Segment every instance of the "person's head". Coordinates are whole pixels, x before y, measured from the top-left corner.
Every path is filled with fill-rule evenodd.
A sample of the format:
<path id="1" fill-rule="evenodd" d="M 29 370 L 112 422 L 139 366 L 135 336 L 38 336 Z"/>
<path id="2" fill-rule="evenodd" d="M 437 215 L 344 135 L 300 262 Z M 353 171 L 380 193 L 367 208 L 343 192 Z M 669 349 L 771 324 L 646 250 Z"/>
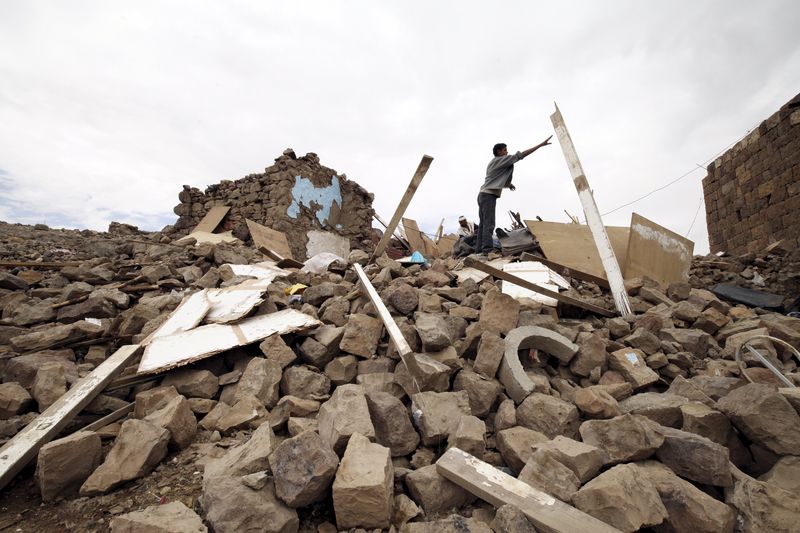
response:
<path id="1" fill-rule="evenodd" d="M 504 143 L 498 143 L 494 145 L 493 150 L 493 154 L 495 157 L 500 156 L 507 155 L 507 145 Z"/>
<path id="2" fill-rule="evenodd" d="M 460 226 L 464 227 L 468 227 L 467 220 L 464 216 L 460 216 L 458 220 Z"/>

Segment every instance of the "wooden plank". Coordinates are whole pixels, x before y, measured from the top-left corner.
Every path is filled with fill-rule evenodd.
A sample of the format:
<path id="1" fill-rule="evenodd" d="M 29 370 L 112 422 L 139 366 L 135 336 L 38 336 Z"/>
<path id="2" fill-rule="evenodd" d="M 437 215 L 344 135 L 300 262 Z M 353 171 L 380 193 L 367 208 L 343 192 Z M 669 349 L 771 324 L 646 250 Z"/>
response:
<path id="1" fill-rule="evenodd" d="M 107 415 L 84 427 L 79 431 L 96 431 L 124 417 L 128 414 L 134 411 L 135 402 L 131 402 L 125 406 L 118 409 Z"/>
<path id="2" fill-rule="evenodd" d="M 404 236 L 396 229 L 393 236 L 404 248 L 408 249 L 408 244 Z M 373 213 L 373 216 L 386 230 L 388 227 L 387 223 L 376 213 Z"/>
<path id="3" fill-rule="evenodd" d="M 626 278 L 648 277 L 665 287 L 674 282 L 688 281 L 694 246 L 693 242 L 635 213 L 632 213 L 627 257 L 625 262 L 624 272 Z"/>
<path id="4" fill-rule="evenodd" d="M 277 262 L 285 258 L 293 258 L 292 253 L 287 238 L 285 234 L 262 225 L 248 219 L 245 219 L 255 246 L 260 250 L 264 249 L 278 255 L 276 257 L 272 256 Z"/>
<path id="5" fill-rule="evenodd" d="M 371 261 L 380 256 L 385 250 L 407 207 L 410 203 L 418 187 L 428 170 L 433 159 L 431 156 L 423 155 L 423 156 L 395 212 L 383 236 L 375 249 L 370 260 Z"/>
<path id="6" fill-rule="evenodd" d="M 526 225 L 531 233 L 535 236 L 546 258 L 568 268 L 580 271 L 598 278 L 606 279 L 606 275 L 589 226 L 569 223 L 549 222 L 530 220 L 524 220 Z M 615 254 L 623 263 L 627 254 L 627 246 L 629 238 L 629 227 L 614 227 L 606 226 L 606 231 L 609 236 Z"/>
<path id="7" fill-rule="evenodd" d="M 87 405 L 98 395 L 112 378 L 137 356 L 140 350 L 140 345 L 125 345 L 104 361 L 92 372 L 80 380 L 54 403 L 3 446 L 0 450 L 0 489 L 6 486 L 30 461 L 36 457 L 40 448 L 52 439 Z"/>
<path id="8" fill-rule="evenodd" d="M 422 234 L 415 220 L 407 218 L 402 218 L 402 222 L 405 233 L 412 251 L 418 251 L 423 254 L 426 252 L 425 245 Z"/>
<path id="9" fill-rule="evenodd" d="M 443 218 L 440 222 L 435 233 L 434 242 L 438 243 L 442 236 L 443 228 L 443 224 L 445 219 Z"/>
<path id="10" fill-rule="evenodd" d="M 594 283 L 601 287 L 608 289 L 609 287 L 608 282 L 604 278 L 598 277 L 582 271 L 570 268 L 540 256 L 526 252 L 523 252 L 520 257 L 521 261 L 536 261 L 542 263 L 561 275 L 566 277 Z"/>
<path id="11" fill-rule="evenodd" d="M 498 508 L 506 504 L 510 504 L 520 509 L 538 530 L 547 533 L 571 533 L 580 532 L 603 533 L 621 533 L 619 530 L 535 488 L 528 484 L 505 473 L 485 462 L 480 460 L 458 448 L 454 447 L 446 451 L 436 463 L 437 472 L 447 479 Z"/>
<path id="12" fill-rule="evenodd" d="M 411 376 L 415 380 L 423 375 L 408 343 L 388 310 L 370 281 L 360 264 L 356 263 L 353 266 L 358 277 L 371 302 L 378 313 L 403 363 Z"/>
<path id="13" fill-rule="evenodd" d="M 165 322 L 140 343 L 147 346 L 153 339 L 174 334 L 183 331 L 187 331 L 198 325 L 203 319 L 211 308 L 212 304 L 208 298 L 209 289 L 204 289 L 184 297 L 179 305 L 169 316 Z"/>
<path id="14" fill-rule="evenodd" d="M 204 232 L 213 233 L 231 208 L 228 206 L 219 206 L 213 206 L 193 230 L 192 232 L 200 231 Z"/>
<path id="15" fill-rule="evenodd" d="M 426 235 L 423 233 L 421 235 L 424 245 L 425 250 L 424 255 L 428 257 L 440 257 L 441 255 L 440 249 L 436 243 Z"/>
<path id="16" fill-rule="evenodd" d="M 617 308 L 621 315 L 628 316 L 632 314 L 619 262 L 616 257 L 604 225 L 573 143 L 557 104 L 556 109 L 551 116 L 551 120 L 564 155 L 580 200 L 599 255 Z"/>
<path id="17" fill-rule="evenodd" d="M 584 309 L 603 316 L 610 317 L 616 316 L 614 312 L 603 308 L 541 287 L 526 280 L 483 263 L 471 257 L 467 257 L 464 262 L 465 266 L 480 270 L 496 278 L 518 285 L 531 291 L 551 297 L 565 304 Z"/>

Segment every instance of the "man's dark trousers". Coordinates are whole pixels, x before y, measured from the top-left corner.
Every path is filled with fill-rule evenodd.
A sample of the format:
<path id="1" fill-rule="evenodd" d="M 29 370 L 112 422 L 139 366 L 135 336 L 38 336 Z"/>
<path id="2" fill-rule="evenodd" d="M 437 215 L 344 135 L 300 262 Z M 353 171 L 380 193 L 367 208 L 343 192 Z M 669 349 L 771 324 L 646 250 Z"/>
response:
<path id="1" fill-rule="evenodd" d="M 495 211 L 497 196 L 488 193 L 480 192 L 477 199 L 479 210 L 479 230 L 477 234 L 476 244 L 475 248 L 478 253 L 487 253 L 493 250 L 493 234 L 495 226 Z"/>

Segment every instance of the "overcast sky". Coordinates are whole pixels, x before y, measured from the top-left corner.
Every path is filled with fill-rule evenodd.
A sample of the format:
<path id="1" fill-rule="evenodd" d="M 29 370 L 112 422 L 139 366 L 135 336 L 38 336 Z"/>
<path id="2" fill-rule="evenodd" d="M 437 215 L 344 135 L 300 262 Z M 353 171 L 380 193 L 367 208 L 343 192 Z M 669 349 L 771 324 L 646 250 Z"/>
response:
<path id="1" fill-rule="evenodd" d="M 553 133 L 549 117 L 558 102 L 603 214 L 695 169 L 675 185 L 604 217 L 605 224 L 628 226 L 633 210 L 685 236 L 702 200 L 702 167 L 800 91 L 800 1 L 555 2 L 221 1 L 5 1 L 0 4 L 0 220 L 106 230 L 112 219 L 155 231 L 177 220 L 172 211 L 183 183 L 198 187 L 263 171 L 286 147 L 319 154 L 321 161 L 375 194 L 374 208 L 385 219 L 390 218 L 423 153 L 435 158 L 406 214 L 431 233 L 444 217 L 446 230 L 455 228 L 459 214 L 477 220 L 476 196 L 495 142 L 506 142 L 510 151 L 528 149 Z M 498 205 L 498 225 L 509 226 L 509 208 L 526 218 L 568 222 L 565 211 L 582 216 L 581 206 L 556 138 L 553 143 L 515 166 L 516 192 L 505 191 Z M 709 250 L 703 206 L 689 234 L 699 253 Z"/>

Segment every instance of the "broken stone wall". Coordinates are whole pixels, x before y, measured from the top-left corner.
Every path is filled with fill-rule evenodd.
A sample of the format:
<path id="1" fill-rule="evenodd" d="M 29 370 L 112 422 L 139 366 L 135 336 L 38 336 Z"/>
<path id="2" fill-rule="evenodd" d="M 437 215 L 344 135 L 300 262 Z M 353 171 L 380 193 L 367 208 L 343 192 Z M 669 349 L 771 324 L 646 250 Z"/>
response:
<path id="1" fill-rule="evenodd" d="M 206 188 L 205 192 L 185 185 L 179 196 L 180 204 L 173 209 L 179 218 L 173 228 L 176 234 L 187 234 L 214 205 L 230 205 L 230 210 L 220 225 L 223 230 L 233 230 L 234 236 L 246 241 L 250 239 L 245 218 L 285 233 L 295 259 L 306 260 L 307 233 L 312 230 L 333 232 L 349 239 L 351 248 L 372 249 L 370 235 L 373 213 L 372 204 L 373 196 L 356 183 L 347 179 L 346 175 L 321 165 L 317 154 L 309 153 L 298 159 L 290 148 L 261 174 L 252 174 L 235 181 L 226 180 Z"/>
<path id="2" fill-rule="evenodd" d="M 800 235 L 800 224 L 797 213 L 800 208 L 800 94 L 790 101 L 725 153 L 708 166 L 708 173 L 703 182 L 710 247 L 712 252 L 723 251 L 739 254 L 761 250 L 770 243 L 784 239 L 796 244 Z"/>

